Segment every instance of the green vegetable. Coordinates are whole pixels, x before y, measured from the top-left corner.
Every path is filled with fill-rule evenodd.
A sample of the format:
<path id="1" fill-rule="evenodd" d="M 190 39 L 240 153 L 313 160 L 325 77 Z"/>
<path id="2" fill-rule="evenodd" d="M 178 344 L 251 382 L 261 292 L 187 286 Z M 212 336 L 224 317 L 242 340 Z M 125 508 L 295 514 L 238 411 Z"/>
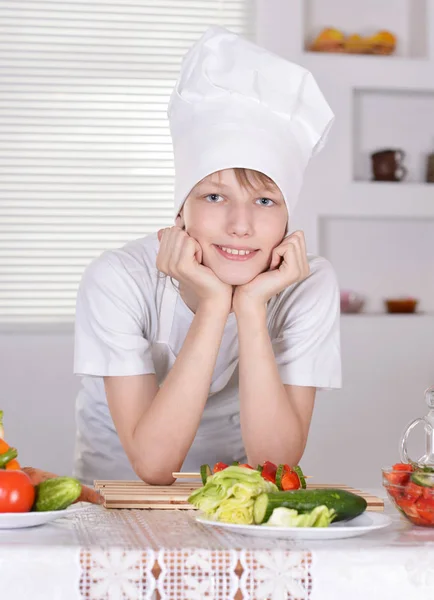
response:
<path id="1" fill-rule="evenodd" d="M 302 489 L 306 489 L 306 480 L 303 472 L 300 466 L 298 465 L 294 467 L 293 470 L 298 476 L 300 481 L 300 484 Z"/>
<path id="2" fill-rule="evenodd" d="M 300 514 L 296 510 L 283 507 L 275 508 L 268 522 L 263 524 L 268 526 L 289 527 L 328 527 L 334 519 L 336 515 L 335 511 L 325 506 L 318 506 L 309 512 Z"/>
<path id="3" fill-rule="evenodd" d="M 10 448 L 5 452 L 1 454 L 0 455 L 0 468 L 5 468 L 7 464 L 18 456 L 18 451 L 14 448 Z"/>
<path id="4" fill-rule="evenodd" d="M 201 465 L 200 470 L 201 479 L 204 486 L 206 484 L 208 477 L 212 476 L 212 472 L 211 469 L 208 464 L 203 464 L 205 465 Z"/>
<path id="5" fill-rule="evenodd" d="M 282 478 L 285 471 L 285 465 L 283 464 L 279 464 L 276 471 L 275 481 L 277 486 L 279 490 L 282 490 Z"/>
<path id="6" fill-rule="evenodd" d="M 263 466 L 258 464 L 257 468 L 255 469 L 260 473 L 262 473 L 263 467 Z"/>
<path id="7" fill-rule="evenodd" d="M 232 464 L 232 466 L 238 466 L 240 465 L 239 461 L 233 461 Z"/>
<path id="8" fill-rule="evenodd" d="M 243 467 L 231 466 L 207 478 L 205 485 L 191 494 L 188 501 L 208 515 L 219 520 L 227 522 L 245 524 L 253 523 L 253 511 L 254 499 L 263 492 L 272 492 L 277 491 L 277 487 L 272 483 L 264 480 L 258 471 Z"/>
<path id="9" fill-rule="evenodd" d="M 338 489 L 314 489 L 306 490 L 301 489 L 286 492 L 268 493 L 262 494 L 256 499 L 253 512 L 254 516 L 254 522 L 258 524 L 267 522 L 276 508 L 283 507 L 294 509 L 302 513 L 306 513 L 319 506 L 324 505 L 336 512 L 336 521 L 351 519 L 357 517 L 365 511 L 367 506 L 366 500 L 362 497 L 347 491 Z"/>
<path id="10" fill-rule="evenodd" d="M 73 503 L 81 494 L 81 483 L 76 479 L 68 477 L 56 477 L 58 478 L 49 479 L 40 483 L 35 487 L 36 495 L 35 502 L 32 510 L 37 511 L 50 511 L 63 510 Z"/>
<path id="11" fill-rule="evenodd" d="M 4 413 L 3 410 L 0 410 L 0 439 L 4 439 L 4 432 L 3 421 L 3 417 Z"/>
<path id="12" fill-rule="evenodd" d="M 418 471 L 412 473 L 410 478 L 412 482 L 418 485 L 423 487 L 434 488 L 434 474 L 430 472 Z"/>

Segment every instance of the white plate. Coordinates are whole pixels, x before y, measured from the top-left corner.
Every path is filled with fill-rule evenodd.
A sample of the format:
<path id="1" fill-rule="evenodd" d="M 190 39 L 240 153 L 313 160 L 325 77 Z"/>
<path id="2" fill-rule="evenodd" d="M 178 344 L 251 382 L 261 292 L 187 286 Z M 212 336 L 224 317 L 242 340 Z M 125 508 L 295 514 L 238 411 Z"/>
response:
<path id="1" fill-rule="evenodd" d="M 68 517 L 89 507 L 92 504 L 84 502 L 80 502 L 70 506 L 64 510 L 20 513 L 0 513 L 0 529 L 12 529 L 38 526 L 63 517 Z"/>
<path id="2" fill-rule="evenodd" d="M 392 518 L 382 513 L 370 512 L 366 512 L 361 515 L 349 521 L 344 521 L 333 523 L 328 527 L 322 528 L 316 528 L 276 527 L 264 525 L 239 525 L 220 522 L 210 519 L 203 515 L 195 517 L 197 521 L 205 525 L 209 526 L 222 528 L 243 535 L 247 535 L 268 538 L 280 538 L 314 540 L 339 539 L 361 536 L 389 526 L 392 522 Z"/>

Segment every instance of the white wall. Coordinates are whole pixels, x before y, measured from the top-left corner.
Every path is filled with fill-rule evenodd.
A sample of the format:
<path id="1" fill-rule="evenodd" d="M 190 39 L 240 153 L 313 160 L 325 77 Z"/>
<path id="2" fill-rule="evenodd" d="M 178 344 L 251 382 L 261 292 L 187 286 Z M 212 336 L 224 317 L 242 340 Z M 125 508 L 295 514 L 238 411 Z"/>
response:
<path id="1" fill-rule="evenodd" d="M 342 317 L 342 350 L 345 385 L 341 391 L 319 393 L 303 467 L 318 481 L 373 486 L 380 484 L 380 466 L 398 460 L 398 441 L 404 427 L 410 420 L 426 412 L 423 400 L 423 390 L 434 382 L 434 320 L 432 316 L 367 316 Z M 336 220 L 344 204 L 352 202 L 351 190 L 354 164 L 350 97 L 352 93 L 344 76 L 360 64 L 360 78 L 370 82 L 371 75 L 380 81 L 393 75 L 393 62 L 348 62 L 342 57 L 314 60 L 301 54 L 304 36 L 300 21 L 303 12 L 301 0 L 260 0 L 259 39 L 264 45 L 288 58 L 314 64 L 316 76 L 336 113 L 336 121 L 328 148 L 312 165 L 299 208 L 292 224 L 305 230 L 311 251 L 320 251 L 333 260 L 343 286 L 360 287 L 360 291 L 368 294 L 377 310 L 382 296 L 389 290 L 398 292 L 399 277 L 405 280 L 401 291 L 408 293 L 417 288 L 417 293 L 431 299 L 434 251 L 428 240 L 433 221 L 427 221 L 418 228 L 405 220 L 401 244 L 408 250 L 401 255 L 408 258 L 403 272 L 403 260 L 392 260 L 391 271 L 377 258 L 382 251 L 380 223 L 369 229 L 369 219 L 359 219 L 350 204 L 351 229 Z M 73 405 L 79 382 L 72 375 L 73 340 L 71 332 L 28 334 L 22 333 L 0 334 L 0 407 L 5 411 L 7 439 L 19 448 L 21 462 L 63 474 L 71 472 L 74 435 Z M 429 123 L 425 113 L 412 123 L 415 135 L 426 142 Z M 352 268 L 354 256 L 350 249 L 357 242 L 357 253 L 367 239 L 359 278 Z M 377 125 L 369 104 L 367 124 L 370 129 L 362 140 L 374 139 Z M 383 249 L 387 247 L 393 228 L 393 218 L 383 231 Z M 424 66 L 416 65 L 411 70 L 415 78 Z M 382 278 L 382 288 L 375 293 L 374 282 Z M 369 239 L 375 228 L 377 244 L 370 244 Z M 402 11 L 408 8 L 408 1 L 399 3 Z M 316 0 L 311 7 L 321 6 L 324 0 Z M 331 218 L 324 227 L 320 225 L 323 218 Z M 395 198 L 393 188 L 389 201 Z M 400 188 L 405 201 L 405 188 Z M 426 304 L 432 311 L 434 304 Z M 418 260 L 423 251 L 423 261 Z"/>

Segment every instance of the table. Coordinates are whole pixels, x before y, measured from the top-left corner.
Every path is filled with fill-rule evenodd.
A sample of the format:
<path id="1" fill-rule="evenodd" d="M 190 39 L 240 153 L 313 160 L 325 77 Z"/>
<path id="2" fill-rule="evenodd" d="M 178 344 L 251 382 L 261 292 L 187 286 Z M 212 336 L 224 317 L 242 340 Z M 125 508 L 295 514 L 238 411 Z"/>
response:
<path id="1" fill-rule="evenodd" d="M 0 531 L 0 580 L 2 600 L 56 600 L 203 600 L 209 598 L 216 600 L 260 599 L 283 600 L 431 600 L 434 596 L 434 529 L 412 527 L 386 500 L 386 511 L 393 519 L 393 525 L 385 530 L 357 538 L 324 542 L 274 541 L 237 535 L 196 523 L 194 511 L 107 510 L 100 506 L 92 506 L 80 513 L 37 528 Z"/>

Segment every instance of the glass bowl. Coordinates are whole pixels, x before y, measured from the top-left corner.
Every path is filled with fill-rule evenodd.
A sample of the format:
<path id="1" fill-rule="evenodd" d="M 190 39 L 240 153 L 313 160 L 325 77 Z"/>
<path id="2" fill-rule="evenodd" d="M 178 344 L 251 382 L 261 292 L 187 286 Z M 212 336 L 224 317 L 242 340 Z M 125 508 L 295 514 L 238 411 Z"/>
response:
<path id="1" fill-rule="evenodd" d="M 428 527 L 434 527 L 434 473 L 414 473 L 410 465 L 407 470 L 395 470 L 391 467 L 382 469 L 383 479 L 383 485 L 387 492 L 389 498 L 401 514 L 412 523 L 419 526 Z M 423 474 L 424 485 L 416 484 L 412 477 Z"/>

